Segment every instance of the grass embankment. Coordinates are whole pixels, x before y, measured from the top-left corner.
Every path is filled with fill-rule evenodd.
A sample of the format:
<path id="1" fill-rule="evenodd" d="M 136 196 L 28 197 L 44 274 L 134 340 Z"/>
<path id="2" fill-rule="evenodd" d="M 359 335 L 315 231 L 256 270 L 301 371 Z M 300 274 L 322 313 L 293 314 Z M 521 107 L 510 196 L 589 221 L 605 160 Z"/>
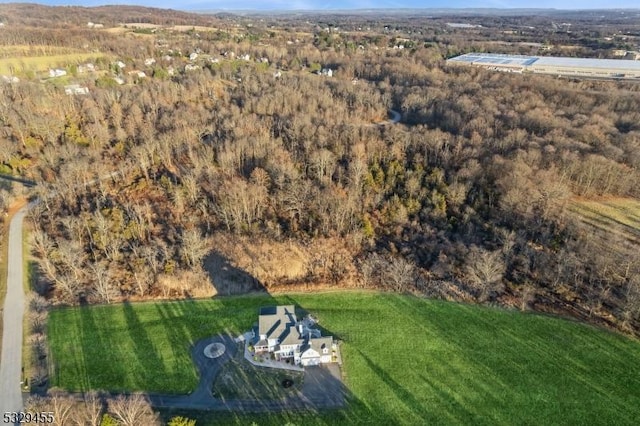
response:
<path id="1" fill-rule="evenodd" d="M 409 296 L 351 292 L 308 295 L 233 297 L 210 300 L 67 308 L 53 310 L 49 322 L 49 335 L 55 366 L 51 384 L 72 390 L 101 389 L 164 392 L 187 392 L 195 387 L 197 380 L 188 345 L 202 338 L 224 330 L 235 334 L 248 329 L 256 319 L 258 307 L 266 304 L 294 303 L 318 316 L 325 330 L 343 340 L 344 374 L 349 396 L 349 408 L 317 415 L 312 413 L 277 413 L 252 416 L 236 413 L 203 416 L 198 424 L 239 423 L 280 424 L 284 422 L 319 424 L 351 423 L 401 424 L 463 423 L 470 424 L 587 424 L 595 420 L 609 424 L 630 424 L 640 416 L 640 342 L 586 325 L 545 316 L 421 299 Z"/>
<path id="2" fill-rule="evenodd" d="M 37 270 L 35 259 L 33 259 L 30 252 L 29 237 L 31 231 L 29 221 L 25 218 L 23 224 L 22 246 L 23 266 L 23 290 L 25 294 L 25 301 L 23 321 L 23 336 L 22 359 L 22 379 L 26 384 L 25 389 L 28 389 L 29 383 L 27 379 L 32 376 L 35 362 L 34 355 L 28 342 L 31 334 L 31 327 L 29 319 L 29 298 L 33 289 L 33 284 L 36 278 Z"/>
<path id="3" fill-rule="evenodd" d="M 569 205 L 569 209 L 585 226 L 601 244 L 609 249 L 612 247 L 611 243 L 620 250 L 631 249 L 637 252 L 637 246 L 640 242 L 640 200 L 625 198 L 611 198 L 597 199 L 575 199 Z"/>

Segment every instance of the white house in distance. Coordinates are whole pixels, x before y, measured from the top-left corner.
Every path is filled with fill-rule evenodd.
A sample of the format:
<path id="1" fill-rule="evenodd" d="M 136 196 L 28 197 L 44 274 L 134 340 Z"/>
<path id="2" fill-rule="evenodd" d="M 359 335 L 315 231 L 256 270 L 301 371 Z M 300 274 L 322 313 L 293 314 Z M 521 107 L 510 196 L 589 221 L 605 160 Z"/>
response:
<path id="1" fill-rule="evenodd" d="M 65 89 L 65 94 L 70 95 L 85 95 L 89 94 L 89 90 L 88 87 L 84 86 L 84 87 L 77 84 L 72 84 L 74 85 L 69 85 L 65 86 L 64 91 Z"/>
<path id="2" fill-rule="evenodd" d="M 59 77 L 67 75 L 67 71 L 62 69 L 49 69 L 49 77 L 52 78 Z"/>
<path id="3" fill-rule="evenodd" d="M 254 329 L 252 343 L 256 354 L 273 353 L 276 360 L 283 361 L 291 360 L 296 365 L 311 366 L 335 362 L 337 361 L 337 345 L 332 336 L 321 337 L 320 330 L 310 328 L 316 323 L 309 318 L 298 321 L 293 304 L 292 305 L 274 306 L 260 308 L 258 327 Z"/>

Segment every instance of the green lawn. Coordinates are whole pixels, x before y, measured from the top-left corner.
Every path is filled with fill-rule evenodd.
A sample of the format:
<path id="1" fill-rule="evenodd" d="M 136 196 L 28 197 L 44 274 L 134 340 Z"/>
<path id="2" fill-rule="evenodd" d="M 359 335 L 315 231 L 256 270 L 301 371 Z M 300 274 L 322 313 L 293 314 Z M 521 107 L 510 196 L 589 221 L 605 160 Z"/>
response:
<path id="1" fill-rule="evenodd" d="M 141 304 L 58 309 L 51 313 L 49 324 L 50 338 L 56 370 L 52 379 L 54 385 L 76 390 L 89 388 L 184 392 L 196 386 L 196 374 L 187 351 L 190 343 L 221 330 L 237 333 L 252 326 L 260 305 L 279 303 L 294 303 L 316 315 L 325 329 L 344 341 L 343 348 L 345 382 L 349 392 L 349 407 L 343 410 L 323 413 L 290 413 L 247 415 L 241 413 L 202 415 L 197 424 L 236 423 L 281 424 L 287 420 L 297 424 L 452 424 L 633 424 L 640 416 L 640 342 L 588 326 L 546 316 L 427 300 L 406 296 L 372 293 L 342 292 L 326 294 L 222 298 L 215 300 Z"/>

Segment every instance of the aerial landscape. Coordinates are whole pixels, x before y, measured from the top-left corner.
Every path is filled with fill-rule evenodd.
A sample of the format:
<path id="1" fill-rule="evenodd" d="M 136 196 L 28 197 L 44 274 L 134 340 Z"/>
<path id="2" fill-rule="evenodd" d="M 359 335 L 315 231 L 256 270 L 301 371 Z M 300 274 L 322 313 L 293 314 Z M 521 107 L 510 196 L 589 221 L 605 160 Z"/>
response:
<path id="1" fill-rule="evenodd" d="M 113 425 L 210 425 L 637 424 L 640 413 L 640 11 L 632 2 L 585 2 L 581 10 L 562 2 L 485 2 L 300 2 L 145 1 L 133 5 L 51 0 L 47 3 L 0 3 L 0 424 Z"/>

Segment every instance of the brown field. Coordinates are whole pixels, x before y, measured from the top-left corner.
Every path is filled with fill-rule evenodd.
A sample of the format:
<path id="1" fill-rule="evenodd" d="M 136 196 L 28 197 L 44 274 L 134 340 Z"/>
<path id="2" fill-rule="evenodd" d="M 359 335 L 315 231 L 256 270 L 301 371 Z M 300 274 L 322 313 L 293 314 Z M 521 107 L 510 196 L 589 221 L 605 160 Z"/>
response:
<path id="1" fill-rule="evenodd" d="M 50 56 L 80 53 L 77 49 L 59 46 L 39 45 L 5 45 L 0 47 L 0 58 L 14 58 L 33 57 Z"/>
<path id="2" fill-rule="evenodd" d="M 125 23 L 121 25 L 125 27 L 125 28 L 129 28 L 148 29 L 156 29 L 161 27 L 160 25 L 148 23 Z"/>
<path id="3" fill-rule="evenodd" d="M 575 198 L 569 205 L 569 211 L 576 216 L 585 227 L 586 231 L 592 233 L 593 237 L 599 239 L 604 246 L 637 251 L 640 244 L 640 199 L 607 197 L 605 198 L 589 199 Z"/>
<path id="4" fill-rule="evenodd" d="M 0 74 L 11 74 L 30 71 L 35 72 L 41 72 L 46 71 L 50 68 L 59 67 L 64 67 L 71 64 L 76 64 L 95 59 L 104 55 L 97 53 L 67 53 L 65 54 L 57 54 L 42 56 L 20 56 L 0 59 Z"/>
<path id="5" fill-rule="evenodd" d="M 201 32 L 210 31 L 217 31 L 220 29 L 218 28 L 205 26 L 189 25 L 175 25 L 171 27 L 169 27 L 170 30 L 182 32 L 193 30 Z"/>

